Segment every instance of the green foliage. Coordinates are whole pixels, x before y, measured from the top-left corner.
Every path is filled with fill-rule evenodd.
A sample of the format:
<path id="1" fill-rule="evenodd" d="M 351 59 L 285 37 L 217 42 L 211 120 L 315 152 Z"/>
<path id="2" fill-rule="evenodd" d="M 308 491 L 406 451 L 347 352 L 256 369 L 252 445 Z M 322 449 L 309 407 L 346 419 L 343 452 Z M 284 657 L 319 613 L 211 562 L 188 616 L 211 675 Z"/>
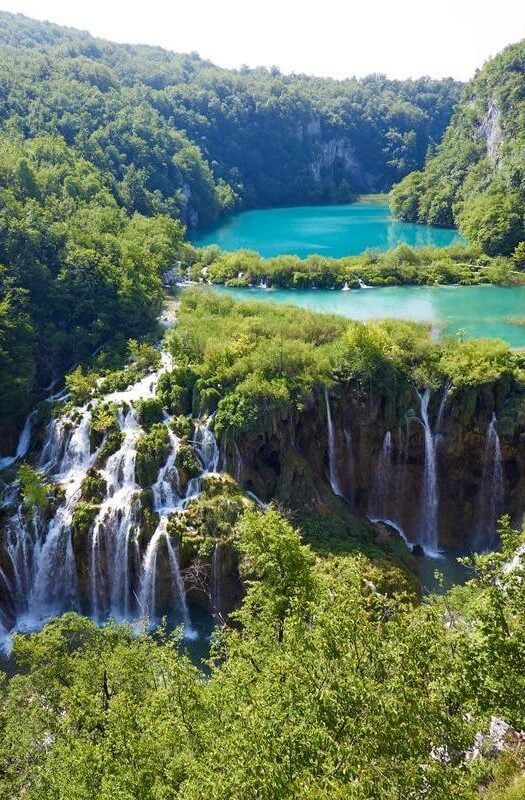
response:
<path id="1" fill-rule="evenodd" d="M 452 339 L 443 349 L 440 356 L 440 370 L 451 379 L 455 387 L 459 388 L 494 383 L 505 376 L 523 379 L 524 374 L 519 368 L 518 364 L 509 357 L 509 348 L 502 340 L 477 339 L 460 342 Z"/>
<path id="2" fill-rule="evenodd" d="M 315 315 L 290 307 L 284 310 L 275 306 L 255 303 L 240 303 L 207 291 L 184 292 L 179 311 L 177 328 L 168 335 L 167 343 L 174 356 L 182 359 L 181 342 L 200 342 L 199 347 L 186 352 L 186 362 L 189 370 L 187 383 L 193 383 L 194 404 L 200 409 L 209 409 L 214 400 L 218 403 L 214 426 L 218 432 L 238 429 L 246 432 L 257 433 L 274 424 L 278 416 L 299 408 L 311 392 L 313 387 L 329 371 L 327 348 L 347 325 L 344 320 L 326 315 Z M 167 387 L 171 379 L 168 373 L 165 379 Z M 163 391 L 164 387 L 162 378 L 158 388 Z M 176 374 L 185 374 L 183 369 Z"/>
<path id="3" fill-rule="evenodd" d="M 40 390 L 116 335 L 138 335 L 152 328 L 160 311 L 162 294 L 161 275 L 171 264 L 182 237 L 182 226 L 168 217 L 129 217 L 120 208 L 108 189 L 104 175 L 82 158 L 59 137 L 50 135 L 25 141 L 7 137 L 4 131 L 0 159 L 0 284 L 3 296 L 0 305 L 0 379 L 7 387 L 0 406 L 0 433 L 18 420 L 29 404 L 30 390 Z M 76 368 L 67 378 L 74 402 L 84 403 L 93 394 L 95 375 Z M 150 348 L 135 344 L 137 359 L 152 361 Z"/>
<path id="4" fill-rule="evenodd" d="M 355 800 L 391 800 L 420 795 L 432 800 L 518 800 L 522 786 L 519 750 L 502 758 L 465 761 L 465 752 L 496 713 L 516 725 L 523 725 L 525 585 L 522 565 L 510 561 L 525 539 L 503 524 L 503 553 L 475 557 L 475 577 L 465 585 L 419 605 L 408 601 L 405 592 L 378 585 L 361 555 L 316 560 L 290 524 L 274 508 L 265 513 L 247 510 L 234 526 L 242 551 L 242 568 L 248 579 L 246 599 L 237 615 L 237 625 L 219 630 L 207 681 L 178 650 L 176 637 L 142 635 L 115 624 L 100 627 L 69 613 L 37 634 L 15 637 L 13 654 L 18 672 L 1 686 L 0 788 L 2 796 L 65 800 L 76 797 L 198 800 L 204 796 L 211 800 L 351 798 Z"/>
<path id="5" fill-rule="evenodd" d="M 78 366 L 75 370 L 67 375 L 65 379 L 66 385 L 71 397 L 71 401 L 76 405 L 84 405 L 90 398 L 93 394 L 95 389 L 97 376 L 93 373 L 85 374 L 81 366 Z"/>
<path id="6" fill-rule="evenodd" d="M 51 487 L 45 483 L 45 479 L 31 467 L 27 464 L 21 464 L 18 469 L 18 479 L 20 483 L 20 488 L 21 496 L 26 507 L 31 509 L 36 508 L 43 512 L 49 507 L 49 498 L 51 491 Z"/>
<path id="7" fill-rule="evenodd" d="M 168 410 L 171 414 L 180 415 L 190 414 L 192 410 L 193 391 L 197 375 L 189 366 L 180 366 L 169 372 L 164 372 L 159 379 L 157 392 L 160 401 Z"/>
<path id="8" fill-rule="evenodd" d="M 88 471 L 82 483 L 80 492 L 83 500 L 93 503 L 98 504 L 102 503 L 106 496 L 107 492 L 107 484 L 100 472 L 93 468 L 88 470 Z"/>
<path id="9" fill-rule="evenodd" d="M 147 398 L 140 401 L 137 404 L 139 424 L 148 432 L 154 424 L 163 422 L 163 409 L 162 404 L 158 398 Z"/>
<path id="10" fill-rule="evenodd" d="M 214 283 L 237 287 L 245 287 L 258 284 L 263 279 L 275 288 L 342 288 L 346 282 L 351 288 L 359 288 L 361 280 L 371 286 L 404 285 L 436 285 L 522 282 L 519 275 L 512 274 L 513 262 L 502 258 L 492 258 L 482 255 L 479 244 L 473 245 L 457 244 L 441 248 L 425 247 L 414 249 L 404 244 L 386 252 L 366 251 L 362 254 L 337 259 L 315 255 L 302 259 L 295 256 L 282 256 L 266 259 L 248 251 L 223 252 L 216 248 L 186 251 L 185 260 L 189 274 L 196 280 L 204 274 Z M 203 345 L 196 339 L 178 339 L 175 335 L 173 345 L 176 355 L 196 358 Z"/>
<path id="11" fill-rule="evenodd" d="M 362 323 L 268 303 L 235 301 L 229 296 L 219 295 L 207 289 L 186 290 L 182 295 L 177 329 L 168 336 L 168 346 L 177 348 L 182 340 L 201 341 L 200 355 L 192 352 L 190 370 L 196 406 L 204 407 L 211 392 L 216 392 L 218 399 L 214 425 L 217 435 L 231 437 L 240 434 L 250 438 L 275 432 L 281 422 L 306 408 L 322 387 L 335 382 L 347 389 L 378 392 L 389 399 L 391 405 L 406 413 L 417 398 L 415 390 L 427 388 L 437 391 L 448 382 L 452 392 L 471 389 L 474 408 L 479 388 L 486 386 L 494 389 L 495 404 L 499 406 L 501 393 L 521 395 L 525 381 L 523 357 L 498 340 L 461 340 L 457 338 L 434 342 L 426 325 L 396 320 L 373 321 Z"/>
<path id="12" fill-rule="evenodd" d="M 134 365 L 139 371 L 151 370 L 155 370 L 160 366 L 161 358 L 160 351 L 146 342 L 140 342 L 131 338 L 128 342 L 128 349 Z M 166 255 L 169 259 L 169 254 Z"/>
<path id="13" fill-rule="evenodd" d="M 202 466 L 192 446 L 187 441 L 182 441 L 177 451 L 175 464 L 179 472 L 186 482 L 190 479 L 199 475 L 202 470 Z"/>
<path id="14" fill-rule="evenodd" d="M 168 431 L 165 425 L 161 423 L 156 423 L 151 426 L 148 432 L 140 436 L 137 441 L 136 448 L 136 469 L 137 481 L 141 486 L 145 488 L 153 485 L 157 477 L 159 470 L 166 461 L 170 451 L 170 444 Z"/>
<path id="15" fill-rule="evenodd" d="M 99 503 L 82 499 L 75 507 L 72 515 L 71 526 L 72 533 L 75 538 L 86 537 L 89 533 L 92 527 L 100 507 Z"/>
<path id="16" fill-rule="evenodd" d="M 524 215 L 525 190 L 523 149 L 525 140 L 524 119 L 525 104 L 523 94 L 523 61 L 525 46 L 523 41 L 507 48 L 492 60 L 488 61 L 464 89 L 462 99 L 455 112 L 435 155 L 428 160 L 423 171 L 409 174 L 391 192 L 391 205 L 394 213 L 402 219 L 448 226 L 458 225 L 470 241 L 489 255 L 499 254 L 509 256 L 525 238 Z"/>

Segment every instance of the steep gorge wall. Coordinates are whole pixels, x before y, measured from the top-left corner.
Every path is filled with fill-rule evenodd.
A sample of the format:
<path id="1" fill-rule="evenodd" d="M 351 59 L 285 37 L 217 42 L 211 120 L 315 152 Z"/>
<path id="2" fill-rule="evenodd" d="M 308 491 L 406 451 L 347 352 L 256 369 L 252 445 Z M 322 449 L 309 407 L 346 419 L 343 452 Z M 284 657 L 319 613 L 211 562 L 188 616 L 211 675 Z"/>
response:
<path id="1" fill-rule="evenodd" d="M 266 501 L 274 499 L 293 507 L 329 511 L 333 496 L 334 477 L 339 491 L 351 509 L 358 513 L 395 522 L 413 544 L 421 541 L 427 521 L 425 471 L 427 442 L 421 414 L 421 402 L 415 390 L 411 395 L 389 398 L 352 387 L 337 387 L 330 392 L 329 400 L 333 431 L 332 471 L 330 467 L 329 436 L 325 398 L 321 392 L 296 419 L 287 418 L 277 422 L 273 431 L 257 438 L 238 437 L 230 450 L 230 468 L 243 485 Z M 496 517 L 507 512 L 516 524 L 520 523 L 525 507 L 525 425 L 521 399 L 510 396 L 499 397 L 502 387 L 486 387 L 476 395 L 465 392 L 443 398 L 443 392 L 433 393 L 429 406 L 429 420 L 435 458 L 438 544 L 458 551 L 472 546 L 489 547 L 497 542 L 494 532 Z M 491 423 L 497 409 L 498 413 L 492 428 Z"/>

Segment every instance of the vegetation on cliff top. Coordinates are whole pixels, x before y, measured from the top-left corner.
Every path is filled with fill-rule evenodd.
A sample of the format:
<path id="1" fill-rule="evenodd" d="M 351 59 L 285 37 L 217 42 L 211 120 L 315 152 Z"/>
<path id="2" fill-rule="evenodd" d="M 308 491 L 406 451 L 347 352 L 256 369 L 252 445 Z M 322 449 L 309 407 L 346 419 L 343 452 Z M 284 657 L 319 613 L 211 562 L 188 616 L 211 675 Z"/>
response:
<path id="1" fill-rule="evenodd" d="M 462 98 L 441 143 L 422 171 L 412 172 L 392 190 L 392 210 L 402 219 L 446 226 L 457 225 L 472 243 L 478 245 L 489 255 L 510 255 L 514 252 L 517 266 L 524 264 L 525 218 L 525 160 L 523 155 L 525 144 L 525 103 L 524 96 L 525 40 L 505 49 L 502 53 L 485 64 L 464 90 Z"/>
<path id="2" fill-rule="evenodd" d="M 218 432 L 234 432 L 254 435 L 273 428 L 278 420 L 304 408 L 318 389 L 335 382 L 346 385 L 351 382 L 374 387 L 386 395 L 427 387 L 437 390 L 450 380 L 453 391 L 476 389 L 504 380 L 518 391 L 524 382 L 525 364 L 523 355 L 511 353 L 507 345 L 497 340 L 463 340 L 453 338 L 437 343 L 432 341 L 428 327 L 421 324 L 390 320 L 361 323 L 334 316 L 257 302 L 241 302 L 218 294 L 207 288 L 183 291 L 176 328 L 168 335 L 167 344 L 184 377 L 184 387 L 177 384 L 177 371 L 166 376 L 165 385 L 170 386 L 162 400 L 169 407 L 171 393 L 178 397 L 192 386 L 194 408 L 202 413 L 216 411 L 214 424 Z"/>

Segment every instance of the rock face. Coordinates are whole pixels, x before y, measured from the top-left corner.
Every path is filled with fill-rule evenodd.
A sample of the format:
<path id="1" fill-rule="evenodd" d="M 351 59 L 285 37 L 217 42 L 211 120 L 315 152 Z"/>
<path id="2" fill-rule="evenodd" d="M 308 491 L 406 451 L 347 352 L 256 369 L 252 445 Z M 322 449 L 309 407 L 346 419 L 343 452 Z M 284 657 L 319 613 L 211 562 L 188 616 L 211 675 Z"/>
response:
<path id="1" fill-rule="evenodd" d="M 500 401 L 500 413 L 495 417 L 496 393 L 489 388 L 477 396 L 472 413 L 465 419 L 470 397 L 458 394 L 449 396 L 445 389 L 429 397 L 427 431 L 424 425 L 421 407 L 422 398 L 415 393 L 393 399 L 353 389 L 334 389 L 329 396 L 334 441 L 330 444 L 325 398 L 320 394 L 298 418 L 279 421 L 273 433 L 252 440 L 236 437 L 235 446 L 228 449 L 231 470 L 238 475 L 243 485 L 265 501 L 275 498 L 288 506 L 326 511 L 334 494 L 334 474 L 341 494 L 354 512 L 394 523 L 411 543 L 419 543 L 429 550 L 429 503 L 435 503 L 436 546 L 457 550 L 494 547 L 497 542 L 496 519 L 507 512 L 514 523 L 519 524 L 525 509 L 525 427 L 510 398 Z"/>

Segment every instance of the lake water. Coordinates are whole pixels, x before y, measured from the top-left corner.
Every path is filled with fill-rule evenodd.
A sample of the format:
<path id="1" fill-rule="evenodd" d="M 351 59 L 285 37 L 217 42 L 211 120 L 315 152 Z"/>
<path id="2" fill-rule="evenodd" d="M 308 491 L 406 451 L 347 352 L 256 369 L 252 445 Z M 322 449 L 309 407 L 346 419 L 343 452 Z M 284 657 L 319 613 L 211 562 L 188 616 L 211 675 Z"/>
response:
<path id="1" fill-rule="evenodd" d="M 427 322 L 432 325 L 437 335 L 455 335 L 461 328 L 467 337 L 494 337 L 503 339 L 513 347 L 525 347 L 525 286 L 507 287 L 485 285 L 480 286 L 436 287 L 417 287 L 413 286 L 370 288 L 346 291 L 336 290 L 262 289 L 258 288 L 240 289 L 216 287 L 218 291 L 225 292 L 242 299 L 255 299 L 296 305 L 314 311 L 337 314 L 359 320 L 366 320 L 388 317 Z"/>
<path id="2" fill-rule="evenodd" d="M 292 254 L 303 258 L 315 253 L 329 257 L 340 257 L 359 254 L 368 249 L 386 250 L 403 243 L 416 247 L 427 246 L 444 246 L 464 240 L 456 230 L 402 222 L 393 218 L 387 205 L 361 202 L 349 205 L 294 207 L 249 211 L 238 214 L 227 219 L 213 230 L 193 233 L 192 242 L 199 247 L 215 244 L 227 251 L 242 249 L 256 250 L 264 257 L 272 257 L 283 254 Z"/>

